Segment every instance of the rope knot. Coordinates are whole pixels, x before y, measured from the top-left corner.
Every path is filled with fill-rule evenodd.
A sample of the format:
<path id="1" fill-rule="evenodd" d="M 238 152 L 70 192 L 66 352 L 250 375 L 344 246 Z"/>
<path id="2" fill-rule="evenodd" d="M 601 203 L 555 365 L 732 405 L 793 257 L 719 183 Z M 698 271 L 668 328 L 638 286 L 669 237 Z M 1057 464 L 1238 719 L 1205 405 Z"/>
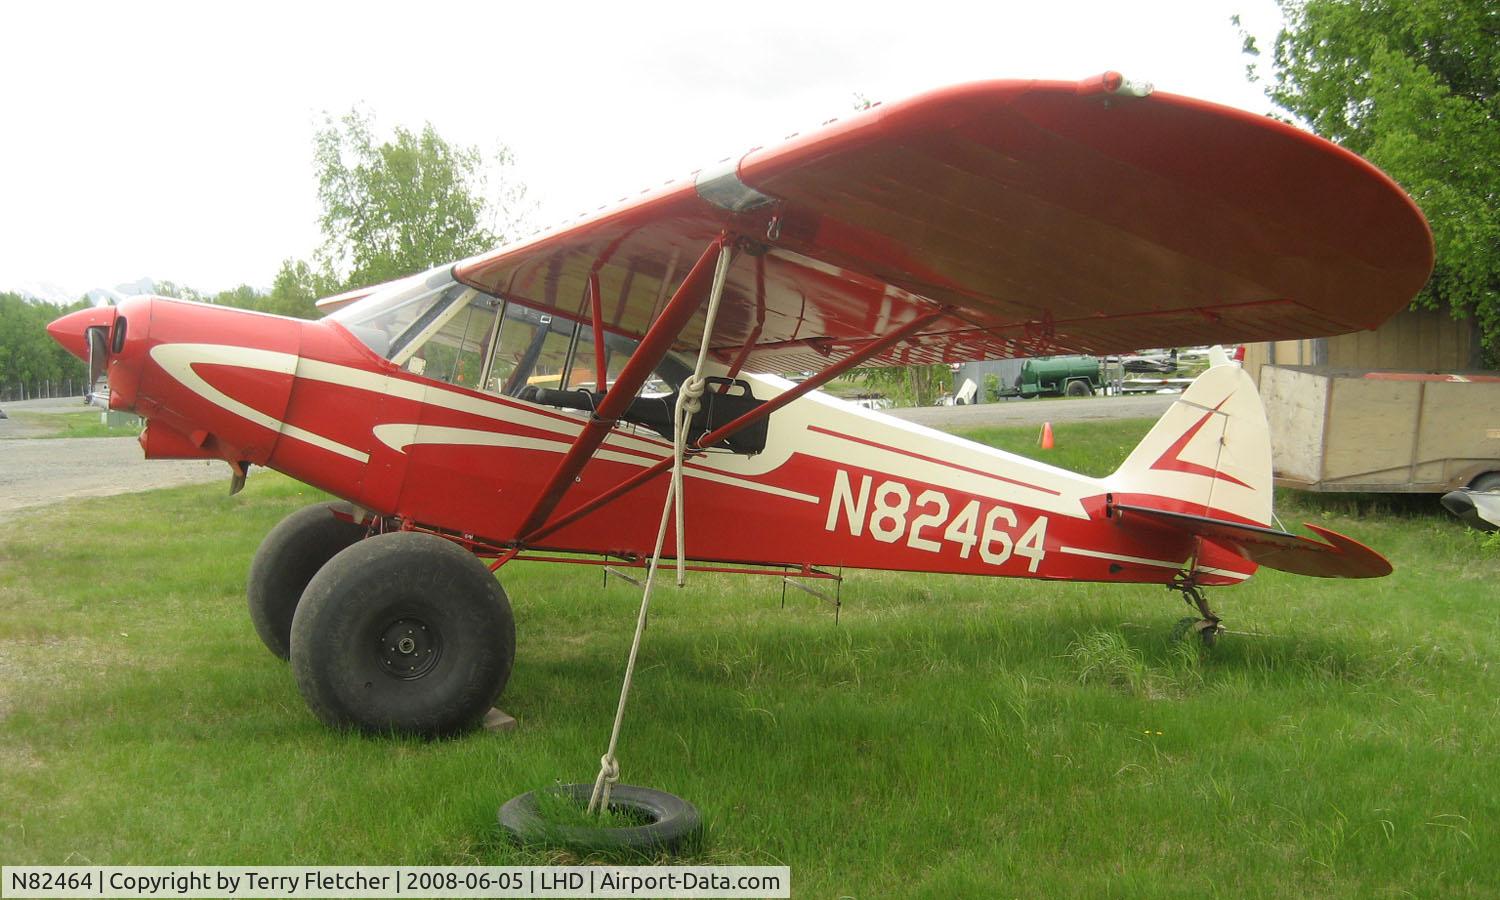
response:
<path id="1" fill-rule="evenodd" d="M 612 755 L 607 753 L 600 758 L 601 769 L 600 774 L 604 782 L 611 786 L 619 782 L 619 767 L 616 758 Z"/>
<path id="2" fill-rule="evenodd" d="M 706 388 L 706 379 L 696 374 L 687 378 L 683 383 L 680 389 L 679 402 L 680 408 L 690 415 L 694 415 L 701 410 L 701 400 Z"/>

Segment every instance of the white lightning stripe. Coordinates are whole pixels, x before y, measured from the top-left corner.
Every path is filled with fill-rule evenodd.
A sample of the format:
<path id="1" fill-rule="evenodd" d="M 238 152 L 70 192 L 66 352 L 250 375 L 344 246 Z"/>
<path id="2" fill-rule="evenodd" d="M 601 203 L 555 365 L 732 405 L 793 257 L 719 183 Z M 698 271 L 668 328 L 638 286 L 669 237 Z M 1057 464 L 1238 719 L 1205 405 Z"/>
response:
<path id="1" fill-rule="evenodd" d="M 561 419 L 494 400 L 477 398 L 443 388 L 340 365 L 304 358 L 299 363 L 296 373 L 298 377 L 380 394 L 384 394 L 507 423 L 521 425 L 573 437 L 578 434 L 584 424 L 582 420 Z M 606 439 L 606 443 L 660 451 L 666 445 L 620 433 L 611 433 Z"/>
<path id="2" fill-rule="evenodd" d="M 1058 551 L 1074 555 L 1174 569 L 1183 569 L 1186 565 L 1186 561 L 1180 562 L 1175 562 L 1159 560 L 1116 554 L 1086 548 L 1060 547 Z"/>
<path id="3" fill-rule="evenodd" d="M 230 345 L 199 343 L 158 344 L 150 353 L 162 368 L 187 387 L 215 405 L 276 432 L 366 464 L 368 454 L 260 412 L 214 388 L 191 368 L 195 364 L 213 364 L 255 369 L 395 397 L 475 415 L 506 424 L 528 426 L 574 438 L 584 424 L 541 414 L 499 401 L 484 399 L 379 373 L 273 351 Z M 815 505 L 822 501 L 816 496 L 714 472 L 688 469 L 688 476 Z M 486 438 L 448 441 L 452 443 L 485 443 L 562 453 L 570 444 L 539 439 L 504 436 L 466 429 L 449 429 L 469 436 L 485 434 Z M 663 444 L 614 431 L 606 439 L 605 446 L 634 447 L 657 455 L 665 448 Z M 411 443 L 433 443 L 402 431 L 390 431 L 378 439 L 399 450 Z M 650 465 L 639 458 L 601 448 L 595 457 L 641 466 Z M 775 454 L 763 454 L 762 466 L 773 468 L 785 460 Z M 416 427 L 396 425 L 395 429 Z"/>
<path id="4" fill-rule="evenodd" d="M 417 445 L 505 447 L 564 454 L 572 447 L 568 443 L 472 429 L 408 424 L 385 424 L 374 428 L 376 438 L 398 452 L 405 452 L 408 447 Z M 689 477 L 813 504 L 822 502 L 816 496 L 690 467 L 684 473 Z M 600 448 L 594 458 L 645 468 L 659 461 Z"/>
<path id="5" fill-rule="evenodd" d="M 1180 570 L 1188 566 L 1186 561 L 1181 563 L 1115 554 L 1086 548 L 1060 547 L 1060 552 L 1076 555 Z M 1241 580 L 1249 579 L 1249 574 L 1214 567 L 1198 566 L 1195 571 Z"/>
<path id="6" fill-rule="evenodd" d="M 1198 566 L 1197 571 L 1229 578 L 1233 578 L 1239 580 L 1245 580 L 1251 577 L 1249 574 L 1212 567 Z"/>
<path id="7" fill-rule="evenodd" d="M 372 429 L 376 438 L 397 452 L 405 452 L 406 448 L 413 445 L 459 445 L 505 447 L 534 450 L 565 454 L 570 445 L 563 442 L 492 432 L 438 426 L 409 424 L 381 424 Z"/>
<path id="8" fill-rule="evenodd" d="M 177 343 L 159 345 L 151 349 L 151 356 L 162 369 L 190 390 L 219 407 L 284 436 L 299 440 L 361 463 L 368 463 L 368 454 L 325 437 L 284 422 L 257 410 L 229 396 L 211 385 L 191 367 L 196 363 L 228 365 L 255 369 L 292 376 L 297 368 L 298 356 L 251 348 L 222 345 Z"/>
<path id="9" fill-rule="evenodd" d="M 582 425 L 489 400 L 485 400 L 378 373 L 274 351 L 230 345 L 195 343 L 176 343 L 155 346 L 150 353 L 162 368 L 191 390 L 220 407 L 267 428 L 361 462 L 368 462 L 368 454 L 264 414 L 215 389 L 191 368 L 193 364 L 214 364 L 261 370 L 424 403 L 508 423 L 524 425 L 574 437 Z M 659 451 L 663 445 L 622 434 L 611 434 L 605 442 Z"/>

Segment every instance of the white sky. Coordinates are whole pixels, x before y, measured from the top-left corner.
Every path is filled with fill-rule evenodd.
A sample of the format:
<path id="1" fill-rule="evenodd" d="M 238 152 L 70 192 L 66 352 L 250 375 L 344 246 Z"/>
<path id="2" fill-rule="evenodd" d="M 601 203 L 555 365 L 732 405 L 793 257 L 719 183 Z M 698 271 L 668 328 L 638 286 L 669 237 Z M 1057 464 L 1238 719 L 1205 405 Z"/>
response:
<path id="1" fill-rule="evenodd" d="M 851 111 L 856 94 L 888 101 L 947 84 L 994 77 L 1083 78 L 1112 68 L 1165 89 L 1263 113 L 1270 108 L 1259 87 L 1246 82 L 1234 12 L 1266 47 L 1280 24 L 1274 0 L 1176 0 L 1023 2 L 920 0 L 892 3 L 745 2 L 359 3 L 80 3 L 0 2 L 0 289 L 49 280 L 76 292 L 150 275 L 213 292 L 245 282 L 267 288 L 282 258 L 309 255 L 319 242 L 311 138 L 323 115 L 366 104 L 382 129 L 430 121 L 449 142 L 512 148 L 540 225 L 550 224 Z"/>

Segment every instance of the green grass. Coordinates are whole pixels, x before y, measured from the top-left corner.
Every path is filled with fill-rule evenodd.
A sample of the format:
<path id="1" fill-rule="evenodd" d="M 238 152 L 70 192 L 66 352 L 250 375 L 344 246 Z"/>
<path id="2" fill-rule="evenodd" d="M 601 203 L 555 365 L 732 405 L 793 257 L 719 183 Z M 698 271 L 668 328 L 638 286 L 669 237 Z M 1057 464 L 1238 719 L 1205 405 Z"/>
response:
<path id="1" fill-rule="evenodd" d="M 656 600 L 620 748 L 623 781 L 673 791 L 700 805 L 708 831 L 695 863 L 790 864 L 797 896 L 1494 896 L 1500 892 L 1500 804 L 1491 778 L 1500 748 L 1500 608 L 1494 603 L 1500 557 L 1434 507 L 1370 511 L 1355 505 L 1300 503 L 1296 513 L 1369 542 L 1394 559 L 1396 574 L 1376 581 L 1322 581 L 1269 572 L 1211 596 L 1229 627 L 1263 636 L 1227 635 L 1212 652 L 1167 638 L 1185 606 L 1161 588 L 850 572 L 839 624 L 816 600 L 792 593 L 784 610 L 775 580 L 695 574 L 685 590 L 662 589 Z M 276 520 L 318 496 L 279 475 L 257 475 L 238 497 L 209 485 L 71 503 L 16 518 L 0 544 L 0 859 L 7 864 L 455 864 L 567 862 L 566 854 L 515 849 L 499 838 L 494 811 L 505 799 L 549 784 L 592 780 L 607 737 L 639 598 L 635 590 L 573 567 L 511 564 L 502 575 L 517 614 L 518 663 L 501 705 L 521 721 L 517 731 L 441 741 L 366 738 L 327 731 L 305 709 L 287 667 L 260 647 L 244 611 L 243 580 L 254 546 Z M 1134 443 L 1110 422 L 1092 461 L 1107 469 L 1104 445 Z M 1095 438 L 1058 428 L 1059 451 Z M 1035 439 L 1028 428 L 993 440 Z"/>
<path id="2" fill-rule="evenodd" d="M 652 824 L 652 819 L 633 810 L 606 806 L 595 814 L 589 814 L 587 802 L 576 802 L 571 792 L 565 792 L 555 789 L 543 788 L 536 795 L 538 816 L 549 825 L 600 828 L 626 828 Z"/>
<path id="3" fill-rule="evenodd" d="M 46 414 L 21 412 L 15 414 L 19 420 L 46 430 L 33 436 L 37 438 L 116 437 L 138 435 L 141 430 L 140 420 L 132 415 L 124 424 L 112 428 L 103 421 L 104 411 L 96 409 L 91 411 Z"/>
<path id="4" fill-rule="evenodd" d="M 968 429 L 955 429 L 954 433 L 971 440 L 1042 461 L 1052 465 L 1093 476 L 1103 476 L 1112 473 L 1157 421 L 1143 418 L 1115 420 L 1107 423 L 1093 422 L 1059 423 L 1053 426 L 1054 446 L 1050 451 L 1039 448 L 1041 426 L 995 427 Z"/>

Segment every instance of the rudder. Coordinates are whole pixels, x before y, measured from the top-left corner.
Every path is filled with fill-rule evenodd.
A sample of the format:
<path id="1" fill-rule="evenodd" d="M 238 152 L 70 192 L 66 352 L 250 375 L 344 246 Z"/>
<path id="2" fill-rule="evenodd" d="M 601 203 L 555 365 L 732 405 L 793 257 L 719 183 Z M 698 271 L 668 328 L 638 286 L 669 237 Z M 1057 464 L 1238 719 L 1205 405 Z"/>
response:
<path id="1" fill-rule="evenodd" d="M 1247 373 L 1237 365 L 1218 365 L 1202 373 L 1174 403 L 1114 474 L 1105 479 L 1106 487 L 1119 499 L 1166 510 L 1264 526 L 1271 524 L 1272 500 L 1271 449 L 1268 424 L 1256 387 Z"/>

